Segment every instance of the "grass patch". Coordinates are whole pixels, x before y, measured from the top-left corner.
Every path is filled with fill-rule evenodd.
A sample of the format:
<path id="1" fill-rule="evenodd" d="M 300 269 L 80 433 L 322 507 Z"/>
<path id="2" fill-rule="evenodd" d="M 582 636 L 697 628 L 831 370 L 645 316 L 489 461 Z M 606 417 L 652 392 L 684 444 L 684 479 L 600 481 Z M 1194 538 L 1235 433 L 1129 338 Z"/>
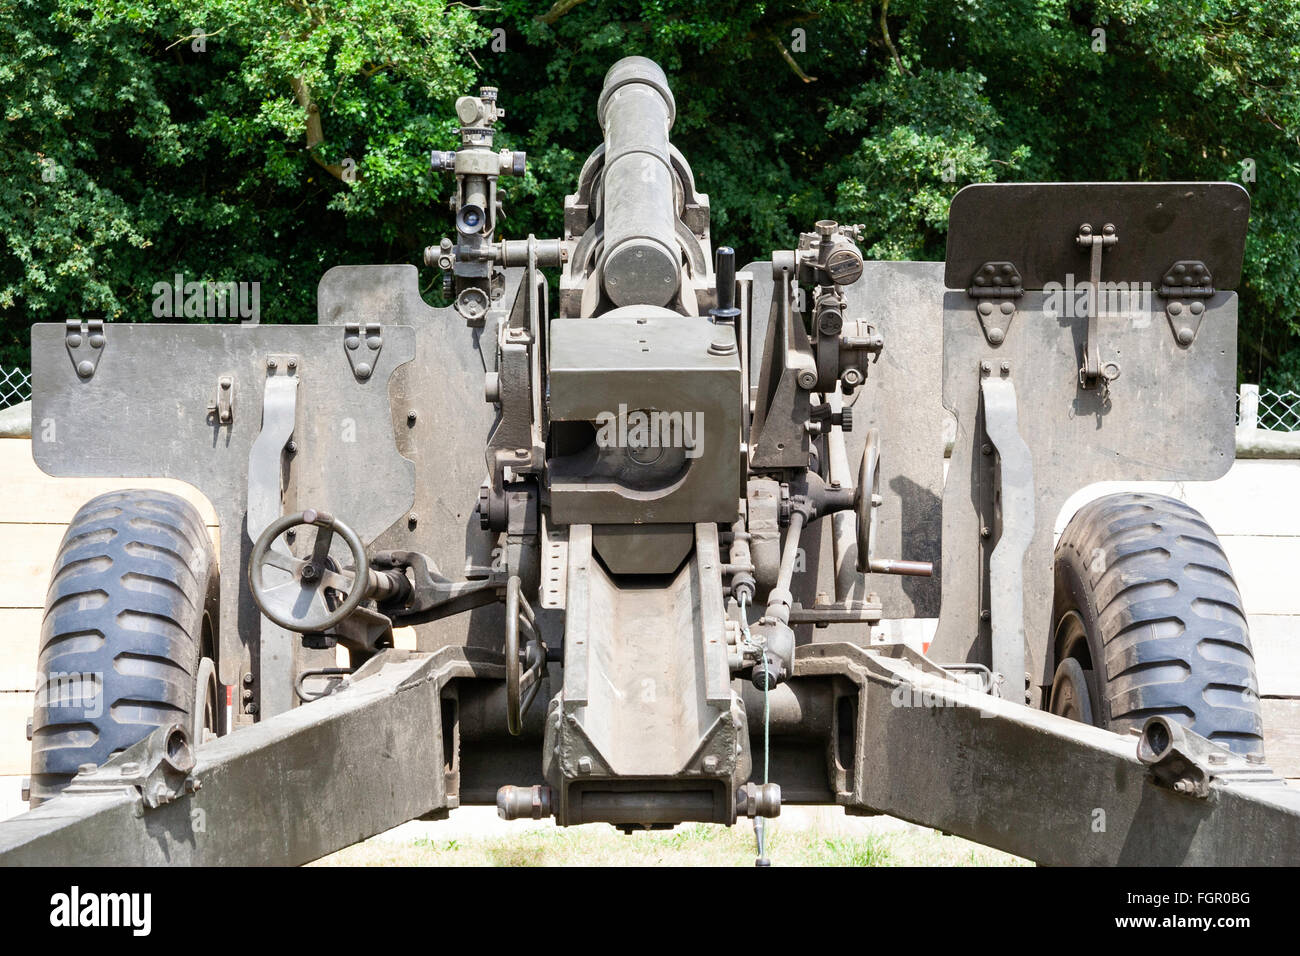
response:
<path id="1" fill-rule="evenodd" d="M 329 856 L 312 865 L 352 866 L 752 866 L 756 855 L 752 828 L 744 822 L 732 828 L 702 824 L 682 825 L 671 831 L 642 831 L 625 835 L 611 827 L 599 825 L 568 828 L 530 828 L 508 836 L 459 836 L 443 839 L 427 835 L 400 840 L 382 835 Z M 864 832 L 860 824 L 848 832 L 816 826 L 782 829 L 779 819 L 768 828 L 768 856 L 776 866 L 984 866 L 1025 865 L 1022 859 L 957 838 L 891 821 L 878 832 Z"/>

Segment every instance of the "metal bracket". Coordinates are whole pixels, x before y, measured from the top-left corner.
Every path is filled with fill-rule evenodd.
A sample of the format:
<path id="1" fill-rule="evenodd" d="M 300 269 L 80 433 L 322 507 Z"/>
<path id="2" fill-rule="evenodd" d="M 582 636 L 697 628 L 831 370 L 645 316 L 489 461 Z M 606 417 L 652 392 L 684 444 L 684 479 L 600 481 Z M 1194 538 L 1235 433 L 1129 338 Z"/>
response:
<path id="1" fill-rule="evenodd" d="M 65 325 L 65 345 L 77 375 L 82 379 L 89 379 L 94 375 L 101 357 L 106 347 L 106 339 L 103 320 L 93 319 L 83 322 L 77 319 L 67 319 Z"/>
<path id="2" fill-rule="evenodd" d="M 138 798 L 135 815 L 141 816 L 145 808 L 156 809 L 198 789 L 199 784 L 189 775 L 196 761 L 184 725 L 173 723 L 158 727 L 142 740 L 116 755 L 102 766 L 85 765 L 63 793 L 73 795 L 93 795 L 133 790 Z"/>
<path id="3" fill-rule="evenodd" d="M 562 609 L 566 608 L 568 555 L 568 527 L 553 527 L 543 514 L 542 526 L 541 573 L 541 585 L 540 606 L 544 609 Z"/>
<path id="4" fill-rule="evenodd" d="M 347 358 L 357 380 L 363 382 L 369 379 L 372 375 L 383 344 L 381 324 L 376 322 L 365 323 L 364 330 L 360 323 L 350 322 L 344 324 L 344 342 Z"/>
<path id="5" fill-rule="evenodd" d="M 1119 242 L 1114 224 L 1105 224 L 1100 235 L 1094 234 L 1091 224 L 1085 223 L 1080 226 L 1076 242 L 1082 248 L 1090 252 L 1090 272 L 1086 334 L 1083 361 L 1079 371 L 1079 383 L 1084 388 L 1091 389 L 1100 386 L 1104 392 L 1109 382 L 1119 377 L 1120 369 L 1118 363 L 1110 362 L 1103 367 L 1100 360 L 1099 331 L 1101 268 L 1103 252 Z"/>
<path id="6" fill-rule="evenodd" d="M 1034 533 L 1035 509 L 1032 454 L 1018 431 L 1016 395 L 1008 361 L 1000 363 L 999 374 L 995 375 L 990 362 L 982 362 L 980 371 L 984 429 L 990 455 L 996 451 L 999 468 L 994 497 L 1000 516 L 1000 534 L 991 552 L 981 549 L 986 556 L 988 588 L 984 603 L 990 627 L 992 667 L 1000 697 L 1019 703 L 1025 702 L 1024 558 Z M 987 524 L 980 535 L 991 536 L 991 529 Z"/>
<path id="7" fill-rule="evenodd" d="M 1184 348 L 1190 346 L 1194 341 L 1205 313 L 1205 303 L 1201 300 L 1211 298 L 1215 293 L 1212 276 L 1207 266 L 1200 260 L 1180 260 L 1166 270 L 1158 294 L 1167 301 L 1165 311 L 1178 344 Z"/>
<path id="8" fill-rule="evenodd" d="M 267 377 L 264 388 L 261 429 L 249 451 L 246 528 L 251 541 L 256 541 L 263 531 L 284 513 L 282 478 L 282 461 L 295 429 L 299 362 L 296 355 L 269 355 L 266 360 Z M 293 677 L 294 651 L 292 634 L 261 615 L 259 653 L 259 701 L 254 712 L 265 718 L 287 710 L 294 705 Z M 271 546 L 277 551 L 286 552 L 285 546 L 279 540 Z"/>
<path id="9" fill-rule="evenodd" d="M 1212 782 L 1217 779 L 1226 783 L 1263 785 L 1285 787 L 1285 781 L 1264 764 L 1262 755 L 1239 755 L 1185 728 L 1177 722 L 1165 716 L 1152 716 L 1143 726 L 1138 745 L 1138 757 L 1157 784 L 1183 794 L 1202 799 L 1209 797 Z"/>
<path id="10" fill-rule="evenodd" d="M 217 425 L 230 425 L 233 421 L 233 388 L 234 380 L 232 375 L 223 375 L 218 378 L 218 382 L 215 400 L 208 404 L 207 411 Z"/>
<path id="11" fill-rule="evenodd" d="M 1016 305 L 1011 299 L 1018 298 L 1024 294 L 1021 273 L 1011 261 L 990 261 L 984 263 L 975 273 L 967 290 L 968 296 L 979 299 L 1000 301 L 980 301 L 976 310 L 988 344 L 996 347 L 1002 344 L 1016 313 Z"/>

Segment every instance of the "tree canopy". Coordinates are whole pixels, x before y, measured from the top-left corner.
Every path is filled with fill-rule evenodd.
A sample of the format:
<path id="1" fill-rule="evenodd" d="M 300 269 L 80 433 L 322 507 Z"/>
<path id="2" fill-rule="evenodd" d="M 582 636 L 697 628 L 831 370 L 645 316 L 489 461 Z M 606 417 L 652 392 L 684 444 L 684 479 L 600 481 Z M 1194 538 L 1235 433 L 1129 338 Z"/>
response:
<path id="1" fill-rule="evenodd" d="M 865 223 L 864 251 L 877 258 L 942 258 L 949 199 L 962 185 L 978 181 L 1233 179 L 1252 192 L 1252 217 L 1241 296 L 1241 374 L 1275 387 L 1300 387 L 1300 9 L 1292 0 L 1094 0 L 888 0 L 865 2 L 742 3 L 725 0 L 499 1 L 480 7 L 426 0 L 0 0 L 0 85 L 5 111 L 0 143 L 0 365 L 24 364 L 29 325 L 71 316 L 147 321 L 154 284 L 180 273 L 193 280 L 260 282 L 264 321 L 312 321 L 317 278 L 332 264 L 420 261 L 421 250 L 447 232 L 451 181 L 428 171 L 428 150 L 455 146 L 452 100 L 482 84 L 499 86 L 506 115 L 502 144 L 529 152 L 528 175 L 502 183 L 509 235 L 554 234 L 583 160 L 600 139 L 593 109 L 605 71 L 620 56 L 638 52 L 662 63 L 680 107 L 673 135 L 713 203 L 715 240 L 736 246 L 743 260 L 788 245 L 817 218 Z"/>

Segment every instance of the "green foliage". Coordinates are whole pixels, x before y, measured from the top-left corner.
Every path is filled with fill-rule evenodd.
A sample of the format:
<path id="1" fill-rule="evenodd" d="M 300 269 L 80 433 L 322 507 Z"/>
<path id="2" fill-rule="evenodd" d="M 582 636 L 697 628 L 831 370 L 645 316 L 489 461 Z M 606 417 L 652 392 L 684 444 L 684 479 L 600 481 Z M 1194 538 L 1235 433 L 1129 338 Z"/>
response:
<path id="1" fill-rule="evenodd" d="M 679 106 L 673 136 L 713 203 L 713 236 L 752 259 L 789 244 L 815 220 L 829 216 L 866 225 L 865 249 L 874 257 L 942 258 L 948 201 L 967 182 L 1017 180 L 1244 179 L 1253 197 L 1252 223 L 1241 295 L 1241 374 L 1265 384 L 1300 380 L 1300 10 L 1291 0 L 1076 0 L 932 0 L 763 2 L 679 0 L 558 0 L 552 7 L 516 0 L 475 8 L 440 0 L 0 0 L 0 85 L 6 122 L 0 137 L 0 364 L 22 364 L 28 324 L 76 314 L 147 320 L 153 283 L 183 271 L 187 279 L 260 281 L 266 321 L 310 321 L 318 274 L 338 262 L 419 261 L 422 248 L 443 234 L 449 181 L 427 173 L 427 150 L 455 146 L 451 100 L 481 83 L 499 86 L 507 115 L 502 145 L 529 151 L 529 175 L 502 183 L 508 234 L 554 235 L 581 164 L 600 139 L 593 108 L 606 69 L 620 57 L 637 52 L 659 60 L 670 76 Z"/>
<path id="2" fill-rule="evenodd" d="M 0 365 L 23 364 L 28 324 L 80 315 L 122 320 L 149 319 L 153 284 L 183 272 L 187 280 L 260 281 L 262 308 L 269 321 L 304 321 L 314 316 L 314 290 L 321 271 L 341 261 L 408 260 L 444 204 L 445 187 L 427 174 L 427 147 L 453 132 L 447 104 L 473 79 L 465 49 L 486 35 L 466 10 L 434 0 L 359 0 L 313 6 L 303 0 L 249 4 L 232 0 L 103 0 L 99 2 L 8 0 L 0 4 L 0 96 L 6 104 L 0 146 Z M 316 104 L 324 138 L 309 150 L 305 103 Z M 355 175 L 344 178 L 344 160 L 353 160 Z"/>

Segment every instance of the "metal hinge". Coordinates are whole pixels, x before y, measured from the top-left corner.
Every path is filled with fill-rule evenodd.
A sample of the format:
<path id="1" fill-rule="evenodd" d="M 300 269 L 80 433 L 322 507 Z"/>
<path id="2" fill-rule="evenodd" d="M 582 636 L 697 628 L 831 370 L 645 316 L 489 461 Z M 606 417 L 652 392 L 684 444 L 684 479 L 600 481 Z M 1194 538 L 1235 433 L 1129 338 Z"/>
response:
<path id="1" fill-rule="evenodd" d="M 1179 260 L 1165 272 L 1158 296 L 1167 300 L 1165 310 L 1177 343 L 1185 349 L 1194 342 L 1206 310 L 1205 300 L 1215 295 L 1212 275 L 1205 263 L 1199 260 Z"/>
<path id="2" fill-rule="evenodd" d="M 1101 266 L 1103 253 L 1119 241 L 1115 226 L 1109 223 L 1105 224 L 1100 234 L 1094 234 L 1091 224 L 1085 223 L 1080 226 L 1076 240 L 1077 245 L 1090 253 L 1090 294 L 1087 299 L 1087 321 L 1084 348 L 1083 362 L 1079 370 L 1079 382 L 1082 387 L 1088 389 L 1100 387 L 1104 394 L 1108 388 L 1108 384 L 1120 375 L 1120 365 L 1115 362 L 1108 362 L 1103 366 L 1100 360 L 1099 317 L 1101 306 Z"/>
<path id="3" fill-rule="evenodd" d="M 345 324 L 345 351 L 354 374 L 358 381 L 366 381 L 372 376 L 383 344 L 381 325 L 376 322 L 366 323 L 363 328 L 360 323 L 350 322 Z"/>
<path id="4" fill-rule="evenodd" d="M 997 346 L 1003 342 L 1016 313 L 1016 306 L 1013 300 L 1022 296 L 1024 292 L 1021 275 L 1015 265 L 1009 261 L 990 261 L 984 263 L 973 276 L 967 293 L 970 297 L 983 300 L 977 304 L 976 310 L 987 341 L 990 345 Z"/>
<path id="5" fill-rule="evenodd" d="M 94 375 L 101 357 L 106 347 L 106 339 L 103 321 L 98 319 L 83 321 L 76 319 L 67 319 L 65 325 L 65 344 L 74 368 L 78 376 L 83 379 L 89 379 Z"/>

